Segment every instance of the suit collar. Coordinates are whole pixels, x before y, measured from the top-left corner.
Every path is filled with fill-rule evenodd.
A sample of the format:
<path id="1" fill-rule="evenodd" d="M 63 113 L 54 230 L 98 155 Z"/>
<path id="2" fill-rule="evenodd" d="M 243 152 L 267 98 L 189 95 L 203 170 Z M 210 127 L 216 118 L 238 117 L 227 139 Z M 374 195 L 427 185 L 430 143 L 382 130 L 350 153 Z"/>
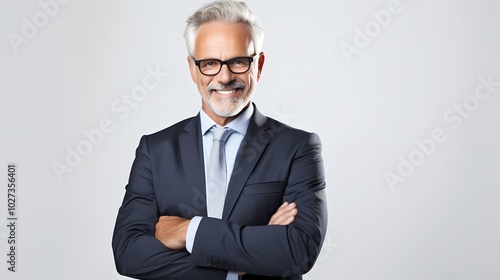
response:
<path id="1" fill-rule="evenodd" d="M 228 220 L 235 205 L 248 179 L 266 147 L 272 137 L 272 132 L 266 117 L 260 113 L 254 104 L 255 109 L 253 114 L 246 134 L 241 144 L 235 161 L 235 165 L 232 173 L 230 179 L 224 207 L 222 220 Z"/>

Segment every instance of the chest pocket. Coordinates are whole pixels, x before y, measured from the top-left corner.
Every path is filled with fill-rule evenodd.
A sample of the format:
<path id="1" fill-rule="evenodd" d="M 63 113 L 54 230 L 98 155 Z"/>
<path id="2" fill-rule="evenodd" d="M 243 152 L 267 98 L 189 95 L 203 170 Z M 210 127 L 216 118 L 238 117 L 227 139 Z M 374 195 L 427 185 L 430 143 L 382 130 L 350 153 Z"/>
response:
<path id="1" fill-rule="evenodd" d="M 284 188 L 283 183 L 284 182 L 267 182 L 265 183 L 251 184 L 244 187 L 244 196 L 263 195 L 269 195 L 282 193 Z"/>

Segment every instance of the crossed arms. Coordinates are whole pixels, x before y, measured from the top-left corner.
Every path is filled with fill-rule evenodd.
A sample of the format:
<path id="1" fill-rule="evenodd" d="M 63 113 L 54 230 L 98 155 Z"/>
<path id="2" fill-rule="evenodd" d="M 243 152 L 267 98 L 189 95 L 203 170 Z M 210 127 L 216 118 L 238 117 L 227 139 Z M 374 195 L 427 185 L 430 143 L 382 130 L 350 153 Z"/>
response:
<path id="1" fill-rule="evenodd" d="M 199 225 L 191 254 L 185 250 L 185 233 L 190 217 L 182 217 L 177 212 L 167 216 L 159 212 L 153 177 L 151 154 L 147 139 L 143 138 L 138 148 L 126 193 L 118 215 L 113 240 L 114 255 L 118 272 L 124 275 L 145 279 L 225 279 L 228 270 L 241 271 L 252 274 L 284 277 L 302 275 L 311 269 L 319 253 L 326 231 L 326 203 L 324 191 L 325 186 L 319 138 L 314 134 L 308 134 L 289 152 L 292 156 L 288 165 L 285 159 L 283 170 L 286 170 L 285 186 L 282 201 L 293 201 L 294 203 L 284 204 L 270 217 L 267 225 L 247 225 L 232 221 L 204 217 Z M 261 176 L 256 168 L 254 176 Z"/>

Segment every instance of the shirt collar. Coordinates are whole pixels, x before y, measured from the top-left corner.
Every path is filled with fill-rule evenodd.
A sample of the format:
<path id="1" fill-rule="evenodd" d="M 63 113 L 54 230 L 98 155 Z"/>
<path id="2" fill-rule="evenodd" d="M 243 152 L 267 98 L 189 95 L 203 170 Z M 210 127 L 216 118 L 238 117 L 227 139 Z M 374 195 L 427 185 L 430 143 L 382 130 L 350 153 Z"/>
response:
<path id="1" fill-rule="evenodd" d="M 235 119 L 229 123 L 225 127 L 230 128 L 243 135 L 245 135 L 249 125 L 250 119 L 254 111 L 253 103 L 249 103 L 251 104 Z M 218 124 L 213 120 L 201 109 L 200 112 L 200 116 L 202 135 L 204 135 L 213 127 Z"/>

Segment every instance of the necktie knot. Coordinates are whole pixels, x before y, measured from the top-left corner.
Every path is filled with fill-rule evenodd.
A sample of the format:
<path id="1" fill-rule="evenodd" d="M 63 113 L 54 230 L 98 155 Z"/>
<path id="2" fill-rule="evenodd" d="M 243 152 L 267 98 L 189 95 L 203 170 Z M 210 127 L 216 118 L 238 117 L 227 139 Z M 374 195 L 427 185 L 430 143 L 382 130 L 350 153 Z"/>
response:
<path id="1" fill-rule="evenodd" d="M 222 142 L 225 142 L 227 139 L 235 130 L 225 127 L 220 127 L 218 126 L 213 129 L 213 140 L 218 140 Z"/>

